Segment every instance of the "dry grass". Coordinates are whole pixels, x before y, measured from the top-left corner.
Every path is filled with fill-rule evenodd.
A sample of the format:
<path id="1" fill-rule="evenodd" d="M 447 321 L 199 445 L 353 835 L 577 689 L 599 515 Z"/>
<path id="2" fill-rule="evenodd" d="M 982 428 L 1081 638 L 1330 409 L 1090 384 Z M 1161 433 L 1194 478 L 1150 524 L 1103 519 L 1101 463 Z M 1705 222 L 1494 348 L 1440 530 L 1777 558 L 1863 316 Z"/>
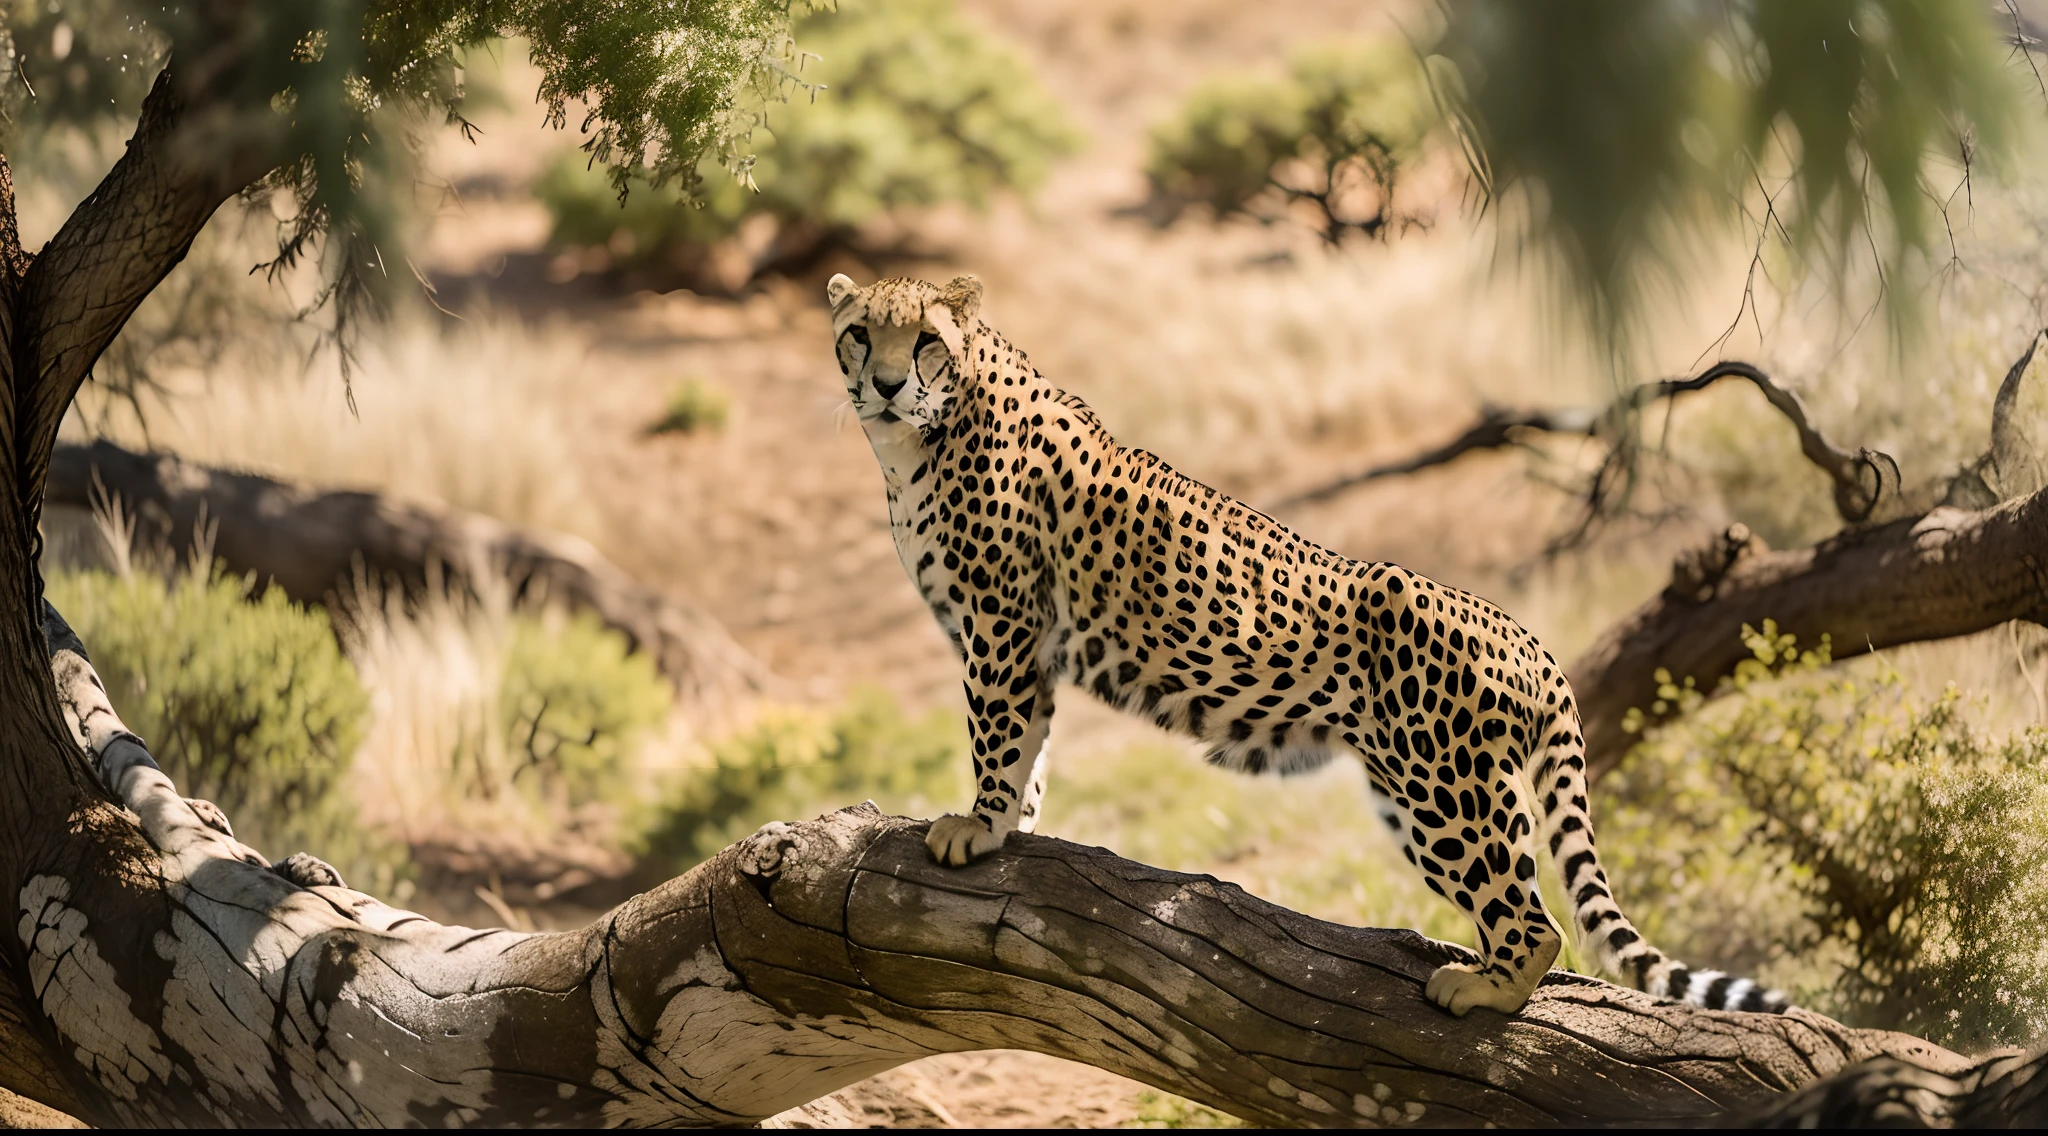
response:
<path id="1" fill-rule="evenodd" d="M 345 381 L 331 351 L 317 356 L 311 366 L 278 372 L 230 363 L 210 372 L 173 371 L 165 395 L 146 400 L 146 425 L 117 414 L 110 435 L 128 445 L 153 444 L 195 459 L 323 485 L 380 490 L 408 498 L 487 513 L 508 521 L 602 539 L 602 514 L 589 506 L 601 489 L 585 479 L 590 449 L 598 443 L 600 409 L 582 396 L 589 386 L 588 350 L 582 331 L 563 323 L 530 323 L 485 313 L 445 328 L 421 314 L 377 330 Z"/>

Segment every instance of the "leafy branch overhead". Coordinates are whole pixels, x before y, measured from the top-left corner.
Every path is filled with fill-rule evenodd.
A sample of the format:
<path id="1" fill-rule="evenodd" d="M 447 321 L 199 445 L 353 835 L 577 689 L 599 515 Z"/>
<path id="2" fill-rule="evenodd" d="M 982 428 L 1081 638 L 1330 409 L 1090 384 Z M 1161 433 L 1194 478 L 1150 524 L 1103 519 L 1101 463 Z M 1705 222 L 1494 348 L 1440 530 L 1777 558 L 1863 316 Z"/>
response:
<path id="1" fill-rule="evenodd" d="M 1617 327 L 1647 284 L 1674 278 L 1684 240 L 1746 214 L 1759 240 L 1784 241 L 1792 251 L 1840 272 L 1853 258 L 1868 258 L 1882 279 L 1892 280 L 1929 252 L 1951 193 L 1985 155 L 1996 155 L 2012 133 L 2024 64 L 2008 65 L 1993 6 L 1969 0 L 1806 0 L 1796 3 L 1577 0 L 1534 6 L 1503 0 L 1450 0 L 1447 33 L 1436 49 L 1453 65 L 1436 74 L 1480 187 L 1495 202 L 1519 192 L 1530 224 L 1600 323 Z"/>
<path id="2" fill-rule="evenodd" d="M 743 177 L 762 106 L 791 89 L 797 52 L 790 21 L 812 8 L 808 0 L 712 0 L 708 2 L 593 5 L 566 0 L 514 4 L 497 1 L 330 0 L 289 6 L 236 2 L 170 5 L 134 0 L 61 0 L 53 5 L 15 5 L 6 16 L 6 45 L 21 81 L 6 85 L 8 134 L 57 121 L 131 123 L 152 79 L 170 63 L 173 91 L 187 103 L 188 145 L 213 153 L 232 152 L 270 174 L 261 185 L 294 196 L 299 208 L 280 233 L 279 264 L 288 266 L 328 233 L 327 284 L 342 319 L 376 298 L 394 273 L 397 205 L 411 186 L 405 165 L 420 126 L 435 117 L 462 126 L 463 52 L 500 38 L 523 38 L 541 72 L 540 98 L 552 125 L 567 126 L 576 107 L 594 159 L 610 167 L 617 187 L 636 175 L 697 191 L 707 160 Z M 44 104 L 37 79 L 54 95 Z"/>

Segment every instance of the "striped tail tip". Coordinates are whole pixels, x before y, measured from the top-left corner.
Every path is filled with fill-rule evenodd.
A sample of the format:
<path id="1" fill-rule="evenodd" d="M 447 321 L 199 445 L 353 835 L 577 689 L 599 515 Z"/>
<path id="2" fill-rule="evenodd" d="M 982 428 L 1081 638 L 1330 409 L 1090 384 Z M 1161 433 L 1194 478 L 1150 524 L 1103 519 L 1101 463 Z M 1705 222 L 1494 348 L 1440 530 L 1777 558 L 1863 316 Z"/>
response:
<path id="1" fill-rule="evenodd" d="M 1693 970 L 1674 960 L 1666 960 L 1665 965 L 1650 971 L 1642 988 L 1654 995 L 1680 1001 L 1707 1009 L 1770 1013 L 1782 1013 L 1792 1008 L 1791 1000 L 1782 992 L 1764 987 L 1752 980 L 1709 969 Z"/>

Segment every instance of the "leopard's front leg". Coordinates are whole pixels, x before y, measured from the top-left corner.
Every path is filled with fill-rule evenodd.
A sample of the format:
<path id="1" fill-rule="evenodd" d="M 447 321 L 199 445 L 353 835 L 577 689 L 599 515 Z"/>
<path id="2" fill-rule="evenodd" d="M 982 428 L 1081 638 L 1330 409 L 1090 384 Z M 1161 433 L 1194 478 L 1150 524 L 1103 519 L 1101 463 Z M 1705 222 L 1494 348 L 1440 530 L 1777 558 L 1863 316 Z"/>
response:
<path id="1" fill-rule="evenodd" d="M 970 656 L 970 674 L 966 684 L 977 795 L 971 816 L 946 815 L 933 822 L 926 841 L 935 861 L 957 867 L 998 850 L 1012 831 L 1029 831 L 1035 824 L 1044 782 L 1041 771 L 1053 710 L 1053 693 L 1028 642 L 1015 645 L 1000 658 Z"/>

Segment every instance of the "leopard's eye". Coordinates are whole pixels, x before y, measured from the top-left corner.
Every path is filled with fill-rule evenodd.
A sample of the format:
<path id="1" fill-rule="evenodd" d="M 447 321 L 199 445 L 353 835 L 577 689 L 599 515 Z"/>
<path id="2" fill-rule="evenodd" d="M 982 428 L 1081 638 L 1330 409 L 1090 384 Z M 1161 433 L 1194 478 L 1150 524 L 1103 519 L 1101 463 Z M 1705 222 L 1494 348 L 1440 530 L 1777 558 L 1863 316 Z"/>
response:
<path id="1" fill-rule="evenodd" d="M 857 325 L 848 328 L 842 335 L 839 341 L 837 354 L 842 373 L 851 376 L 855 367 L 864 362 L 869 350 L 869 341 L 866 329 Z"/>
<path id="2" fill-rule="evenodd" d="M 952 362 L 952 356 L 943 348 L 943 342 L 933 333 L 925 331 L 920 333 L 913 350 L 913 361 L 920 377 L 928 384 L 938 382 Z M 938 347 L 939 351 L 927 352 L 930 347 Z"/>

